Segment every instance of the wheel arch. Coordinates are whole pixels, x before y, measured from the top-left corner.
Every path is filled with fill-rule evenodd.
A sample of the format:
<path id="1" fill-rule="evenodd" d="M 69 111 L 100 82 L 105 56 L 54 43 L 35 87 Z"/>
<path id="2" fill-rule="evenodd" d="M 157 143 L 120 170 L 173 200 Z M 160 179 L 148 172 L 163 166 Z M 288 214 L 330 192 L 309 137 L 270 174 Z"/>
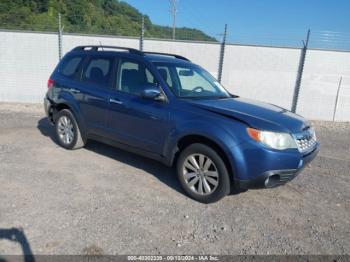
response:
<path id="1" fill-rule="evenodd" d="M 231 182 L 233 182 L 233 177 L 234 177 L 232 164 L 229 159 L 227 155 L 226 151 L 222 145 L 221 145 L 216 141 L 204 135 L 200 134 L 187 134 L 178 139 L 178 140 L 176 144 L 176 149 L 173 153 L 170 160 L 171 162 L 171 166 L 175 165 L 179 156 L 180 153 L 186 148 L 192 144 L 200 143 L 210 147 L 211 148 L 215 151 L 217 152 L 224 162 L 228 172 L 229 173 Z"/>
<path id="2" fill-rule="evenodd" d="M 62 110 L 66 109 L 70 111 L 72 113 L 76 120 L 80 130 L 81 134 L 84 140 L 86 137 L 86 127 L 85 122 L 79 113 L 79 109 L 75 108 L 77 107 L 71 104 L 66 101 L 58 101 L 58 102 L 53 105 L 52 104 L 53 110 L 52 121 L 54 124 L 55 119 L 54 115 Z"/>
<path id="3" fill-rule="evenodd" d="M 55 119 L 54 115 L 63 110 L 66 109 L 72 112 L 72 113 L 77 120 L 77 115 L 75 111 L 72 106 L 71 107 L 68 103 L 64 102 L 59 102 L 57 103 L 53 105 L 52 104 L 53 111 L 52 109 L 53 113 L 52 119 L 54 123 Z"/>

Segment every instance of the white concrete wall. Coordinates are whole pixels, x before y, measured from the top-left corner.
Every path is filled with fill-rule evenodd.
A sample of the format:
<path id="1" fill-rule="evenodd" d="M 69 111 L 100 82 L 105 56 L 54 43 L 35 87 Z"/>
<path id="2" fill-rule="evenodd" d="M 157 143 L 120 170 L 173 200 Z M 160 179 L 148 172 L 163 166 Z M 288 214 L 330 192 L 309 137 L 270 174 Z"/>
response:
<path id="1" fill-rule="evenodd" d="M 177 54 L 186 57 L 196 64 L 200 65 L 204 68 L 214 76 L 217 76 L 219 56 L 220 49 L 220 45 L 215 43 L 188 42 L 158 41 L 160 40 L 145 40 L 144 50 L 146 51 L 163 52 Z"/>
<path id="2" fill-rule="evenodd" d="M 23 33 L 0 32 L 0 101 L 27 102 L 41 102 L 46 91 L 46 87 L 47 81 L 53 69 L 57 65 L 58 58 L 57 35 L 51 34 Z"/>
<path id="3" fill-rule="evenodd" d="M 350 52 L 341 52 L 327 51 L 309 50 L 306 56 L 306 60 L 302 82 L 299 102 L 298 105 L 298 112 L 306 117 L 311 119 L 330 120 L 333 118 L 334 109 L 337 90 L 339 85 L 340 77 L 343 77 L 339 97 L 335 120 L 342 121 L 350 121 Z"/>
<path id="4" fill-rule="evenodd" d="M 269 102 L 290 109 L 292 100 L 300 54 L 300 49 L 248 46 L 226 45 L 225 60 L 222 80 L 225 87 L 233 93 L 241 96 Z M 57 34 L 0 31 L 0 101 L 27 102 L 41 102 L 46 90 L 46 83 L 58 60 Z M 332 120 L 335 98 L 340 77 L 343 77 L 336 117 L 340 121 L 350 121 L 350 52 L 344 52 L 313 50 L 308 50 L 298 107 L 297 112 L 311 119 Z M 174 53 L 185 56 L 206 69 L 215 76 L 217 75 L 220 45 L 213 43 L 189 42 L 178 42 L 159 40 L 145 40 L 144 49 L 150 51 Z M 79 35 L 63 35 L 63 53 L 67 52 L 77 45 L 92 44 L 114 45 L 138 48 L 140 41 L 136 38 L 127 38 Z"/>
<path id="5" fill-rule="evenodd" d="M 36 33 L 4 32 L 0 32 L 0 101 L 17 102 L 26 102 L 41 103 L 47 90 L 47 81 L 58 62 L 58 39 L 57 34 Z M 139 46 L 139 40 L 130 38 L 103 37 L 74 35 L 63 35 L 63 54 L 69 51 L 76 46 L 81 45 L 111 45 L 126 46 L 136 48 Z"/>
<path id="6" fill-rule="evenodd" d="M 290 109 L 293 95 L 300 54 L 300 49 L 295 49 L 262 47 L 227 45 L 225 53 L 225 59 L 222 82 L 231 92 L 240 96 L 257 99 L 278 105 Z"/>
<path id="7" fill-rule="evenodd" d="M 75 47 L 81 45 L 103 45 L 118 46 L 122 46 L 139 49 L 139 39 L 135 38 L 128 38 L 110 37 L 98 36 L 78 35 L 64 35 L 63 38 L 63 54 L 67 53 Z"/>

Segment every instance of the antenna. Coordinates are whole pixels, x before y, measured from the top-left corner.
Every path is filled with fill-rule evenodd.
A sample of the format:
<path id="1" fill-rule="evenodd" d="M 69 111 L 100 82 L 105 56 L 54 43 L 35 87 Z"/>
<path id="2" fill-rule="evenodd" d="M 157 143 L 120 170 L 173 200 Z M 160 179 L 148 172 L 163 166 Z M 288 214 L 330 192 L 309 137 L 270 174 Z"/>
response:
<path id="1" fill-rule="evenodd" d="M 99 41 L 101 49 L 102 49 L 103 52 L 104 50 L 103 46 L 101 42 L 102 41 Z"/>

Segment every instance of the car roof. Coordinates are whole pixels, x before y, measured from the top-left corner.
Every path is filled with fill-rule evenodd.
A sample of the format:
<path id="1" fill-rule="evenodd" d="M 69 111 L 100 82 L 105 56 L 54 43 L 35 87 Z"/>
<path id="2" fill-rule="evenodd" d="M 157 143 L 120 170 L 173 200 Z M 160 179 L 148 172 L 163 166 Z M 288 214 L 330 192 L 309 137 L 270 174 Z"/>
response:
<path id="1" fill-rule="evenodd" d="M 77 52 L 85 54 L 103 54 L 108 55 L 119 54 L 125 56 L 135 57 L 143 59 L 152 62 L 176 63 L 190 63 L 190 60 L 182 56 L 175 54 L 164 53 L 139 51 L 139 50 L 132 48 L 112 46 L 103 46 L 92 45 L 88 46 L 79 46 L 74 48 L 71 52 Z"/>
<path id="2" fill-rule="evenodd" d="M 144 57 L 144 59 L 150 62 L 156 62 L 173 63 L 190 63 L 190 61 L 181 59 L 174 57 L 165 55 L 160 55 L 146 54 Z"/>

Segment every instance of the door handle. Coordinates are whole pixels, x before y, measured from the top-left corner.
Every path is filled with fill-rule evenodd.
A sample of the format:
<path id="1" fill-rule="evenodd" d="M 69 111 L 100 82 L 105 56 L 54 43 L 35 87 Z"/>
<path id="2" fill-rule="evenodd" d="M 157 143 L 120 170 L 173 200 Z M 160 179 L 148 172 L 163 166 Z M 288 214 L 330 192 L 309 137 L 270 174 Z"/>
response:
<path id="1" fill-rule="evenodd" d="M 110 104 L 111 103 L 120 104 L 120 105 L 124 103 L 123 102 L 117 99 L 111 99 L 113 98 L 109 99 Z"/>
<path id="2" fill-rule="evenodd" d="M 68 90 L 71 92 L 74 93 L 80 93 L 80 91 L 76 89 L 72 88 Z"/>

